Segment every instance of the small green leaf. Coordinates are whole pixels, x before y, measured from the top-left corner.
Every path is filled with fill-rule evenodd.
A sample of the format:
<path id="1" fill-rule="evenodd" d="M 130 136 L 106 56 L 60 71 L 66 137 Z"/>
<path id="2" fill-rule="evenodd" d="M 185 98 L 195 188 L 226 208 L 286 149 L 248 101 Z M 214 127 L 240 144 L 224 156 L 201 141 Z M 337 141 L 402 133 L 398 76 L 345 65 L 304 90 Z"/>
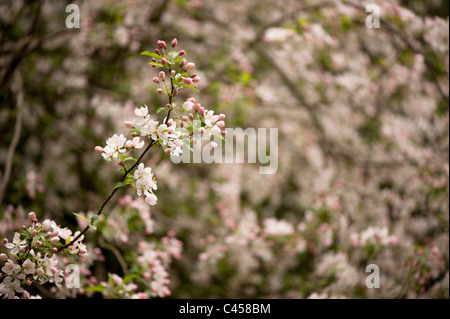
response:
<path id="1" fill-rule="evenodd" d="M 119 182 L 115 184 L 114 189 L 119 188 L 125 187 L 129 185 L 130 183 L 126 181 L 122 181 L 124 182 Z"/>
<path id="2" fill-rule="evenodd" d="M 73 214 L 82 220 L 86 222 L 87 222 L 89 221 L 85 218 L 76 213 L 73 213 Z"/>
<path id="3" fill-rule="evenodd" d="M 168 109 L 166 108 L 168 107 L 161 107 L 157 109 L 156 112 L 158 114 L 163 111 Z"/>
<path id="4" fill-rule="evenodd" d="M 149 65 L 153 65 L 157 67 L 163 67 L 165 66 L 161 63 L 150 62 Z"/>
<path id="5" fill-rule="evenodd" d="M 195 87 L 190 85 L 184 84 L 183 85 L 183 86 L 194 90 L 197 92 L 201 92 Z"/>
<path id="6" fill-rule="evenodd" d="M 103 292 L 106 288 L 106 287 L 99 285 L 95 286 L 94 286 L 83 288 L 84 291 L 101 292 Z"/>

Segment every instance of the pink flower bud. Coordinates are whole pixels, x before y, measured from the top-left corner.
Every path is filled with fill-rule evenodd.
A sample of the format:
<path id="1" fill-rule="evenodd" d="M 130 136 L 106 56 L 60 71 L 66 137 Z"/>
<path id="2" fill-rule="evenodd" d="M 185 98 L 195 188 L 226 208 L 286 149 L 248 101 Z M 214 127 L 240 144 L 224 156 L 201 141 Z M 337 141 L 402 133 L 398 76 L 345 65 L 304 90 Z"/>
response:
<path id="1" fill-rule="evenodd" d="M 2 242 L 4 243 L 2 244 L 7 244 L 9 242 L 7 238 L 3 238 Z"/>
<path id="2" fill-rule="evenodd" d="M 43 276 L 45 274 L 45 270 L 44 272 L 43 268 L 38 268 L 36 271 L 37 275 L 39 276 Z"/>
<path id="3" fill-rule="evenodd" d="M 176 71 L 174 70 L 172 70 L 171 73 L 172 76 L 175 76 L 176 75 Z"/>
<path id="4" fill-rule="evenodd" d="M 227 131 L 223 131 L 221 132 L 222 136 L 225 136 L 227 133 Z"/>
<path id="5" fill-rule="evenodd" d="M 35 242 L 35 245 L 38 247 L 42 246 L 42 242 L 38 240 L 38 241 Z"/>
<path id="6" fill-rule="evenodd" d="M 166 48 L 167 46 L 165 42 L 166 41 L 158 40 L 157 43 L 158 47 L 162 48 Z"/>
<path id="7" fill-rule="evenodd" d="M 225 122 L 223 121 L 218 121 L 216 124 L 216 126 L 220 127 L 218 128 L 223 128 L 225 126 Z"/>
<path id="8" fill-rule="evenodd" d="M 159 78 L 164 81 L 166 76 L 164 71 L 161 71 L 159 74 Z"/>
<path id="9" fill-rule="evenodd" d="M 161 62 L 163 65 L 167 64 L 168 61 L 164 58 L 163 59 L 162 57 Z"/>
<path id="10" fill-rule="evenodd" d="M 163 92 L 163 91 L 160 87 L 157 91 L 158 94 L 162 94 Z"/>
<path id="11" fill-rule="evenodd" d="M 21 253 L 25 253 L 26 249 L 24 248 L 20 248 L 19 251 Z"/>
<path id="12" fill-rule="evenodd" d="M 183 121 L 187 122 L 189 120 L 188 116 L 183 116 L 182 119 Z"/>
<path id="13" fill-rule="evenodd" d="M 203 115 L 206 113 L 206 109 L 203 107 L 201 107 L 199 111 L 200 114 Z"/>
<path id="14" fill-rule="evenodd" d="M 33 239 L 37 234 L 37 231 L 35 230 L 33 230 L 30 234 L 30 235 Z"/>
<path id="15" fill-rule="evenodd" d="M 129 149 L 130 148 L 133 146 L 133 142 L 130 140 L 128 140 L 125 144 L 125 148 Z"/>
<path id="16" fill-rule="evenodd" d="M 32 285 L 32 281 L 31 280 L 27 280 L 26 283 L 27 286 L 31 286 Z M 27 291 L 24 291 L 23 295 L 24 293 L 24 297 L 25 297 L 25 293 L 27 293 Z"/>
<path id="17" fill-rule="evenodd" d="M 183 121 L 180 122 L 180 127 L 184 128 L 183 127 L 185 126 L 185 122 Z"/>
<path id="18" fill-rule="evenodd" d="M 54 237 L 59 236 L 59 233 L 56 229 L 54 232 L 53 230 L 52 236 Z"/>
<path id="19" fill-rule="evenodd" d="M 152 57 L 152 62 L 156 63 L 157 62 L 156 58 Z"/>
<path id="20" fill-rule="evenodd" d="M 194 105 L 194 103 L 192 103 L 192 102 L 188 100 L 189 101 L 184 102 L 182 106 L 183 109 L 189 112 L 190 111 L 193 109 Z"/>
<path id="21" fill-rule="evenodd" d="M 149 272 L 145 272 L 143 275 L 144 280 L 150 280 L 151 278 L 151 274 Z"/>
<path id="22" fill-rule="evenodd" d="M 214 142 L 210 142 L 210 144 L 212 148 L 215 148 L 219 145 L 217 143 L 213 141 Z"/>
<path id="23" fill-rule="evenodd" d="M 201 108 L 201 106 L 198 102 L 194 107 L 195 112 L 198 112 Z"/>
<path id="24" fill-rule="evenodd" d="M 51 243 L 55 244 L 59 242 L 60 240 L 60 238 L 55 236 L 56 237 L 52 237 L 50 240 Z"/>
<path id="25" fill-rule="evenodd" d="M 137 137 L 140 135 L 136 132 L 134 132 L 130 135 L 133 137 Z"/>
<path id="26" fill-rule="evenodd" d="M 8 256 L 6 254 L 2 253 L 0 255 L 0 261 L 5 262 L 8 258 Z"/>
<path id="27" fill-rule="evenodd" d="M 194 114 L 190 113 L 189 115 L 189 119 L 193 120 L 194 118 Z"/>
<path id="28" fill-rule="evenodd" d="M 54 247 L 51 249 L 53 253 L 54 253 L 58 252 L 58 248 Z"/>
<path id="29" fill-rule="evenodd" d="M 175 47 L 178 43 L 177 38 L 174 38 L 172 41 L 172 47 Z"/>
<path id="30" fill-rule="evenodd" d="M 183 81 L 183 83 L 187 85 L 191 85 L 193 84 L 193 80 L 190 78 L 184 78 Z"/>
<path id="31" fill-rule="evenodd" d="M 194 69 L 195 67 L 195 63 L 189 62 L 188 64 L 187 62 L 185 69 L 186 67 L 186 71 L 190 71 Z"/>
<path id="32" fill-rule="evenodd" d="M 178 89 L 176 89 L 173 91 L 173 95 L 176 96 L 178 93 Z"/>
<path id="33" fill-rule="evenodd" d="M 203 135 L 205 133 L 205 129 L 206 128 L 202 127 L 199 129 L 199 133 Z"/>
<path id="34" fill-rule="evenodd" d="M 186 100 L 191 102 L 194 103 L 196 102 L 195 98 L 191 97 Z"/>
<path id="35" fill-rule="evenodd" d="M 157 77 L 153 77 L 153 82 L 158 84 L 159 83 L 159 79 Z"/>
<path id="36" fill-rule="evenodd" d="M 53 235 L 53 233 L 51 232 L 47 232 L 46 235 L 48 237 L 52 237 Z"/>
<path id="37" fill-rule="evenodd" d="M 169 130 L 168 128 L 168 134 L 172 134 L 173 132 L 174 131 L 170 128 Z"/>
<path id="38" fill-rule="evenodd" d="M 214 125 L 216 126 L 213 126 L 211 130 L 213 134 L 217 135 L 220 134 L 221 134 L 221 130 L 218 126 Z"/>
<path id="39" fill-rule="evenodd" d="M 154 53 L 158 53 L 156 54 L 160 55 L 160 50 L 156 48 L 154 51 L 156 52 Z"/>
<path id="40" fill-rule="evenodd" d="M 186 53 L 186 51 L 184 50 L 180 50 L 179 52 L 179 56 L 184 56 Z"/>
<path id="41" fill-rule="evenodd" d="M 186 63 L 183 61 L 180 62 L 180 67 L 183 67 Z"/>
<path id="42" fill-rule="evenodd" d="M 201 78 L 199 76 L 195 76 L 197 77 L 194 77 L 193 82 L 196 83 L 200 82 Z"/>
<path id="43" fill-rule="evenodd" d="M 34 221 L 36 218 L 36 214 L 34 212 L 30 212 L 28 215 L 29 219 L 34 222 Z"/>
<path id="44" fill-rule="evenodd" d="M 129 129 L 134 129 L 135 127 L 133 123 L 134 122 L 129 121 L 125 121 L 125 127 Z"/>
<path id="45" fill-rule="evenodd" d="M 165 151 L 166 154 L 169 155 L 171 154 L 172 150 L 169 148 L 168 147 Z"/>

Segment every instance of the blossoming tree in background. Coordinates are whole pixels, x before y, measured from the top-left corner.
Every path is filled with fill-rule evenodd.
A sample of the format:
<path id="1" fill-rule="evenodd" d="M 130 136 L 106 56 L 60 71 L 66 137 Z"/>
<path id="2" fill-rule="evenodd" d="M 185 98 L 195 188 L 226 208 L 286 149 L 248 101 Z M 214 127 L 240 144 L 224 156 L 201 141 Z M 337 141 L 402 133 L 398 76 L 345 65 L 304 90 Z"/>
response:
<path id="1" fill-rule="evenodd" d="M 448 190 L 449 170 L 448 147 L 448 85 L 449 59 L 448 2 L 380 1 L 380 28 L 367 29 L 366 1 L 278 1 L 274 0 L 226 1 L 154 1 L 140 1 L 82 2 L 81 29 L 66 29 L 64 4 L 37 1 L 28 7 L 20 1 L 1 9 L 0 92 L 0 234 L 5 238 L 0 259 L 2 275 L 2 296 L 34 296 L 67 298 L 81 295 L 120 298 L 165 296 L 171 291 L 173 297 L 378 298 L 448 298 Z M 259 166 L 247 164 L 176 165 L 167 158 L 182 155 L 181 151 L 197 139 L 194 133 L 220 135 L 224 124 L 218 114 L 226 113 L 229 127 L 280 128 L 278 172 L 274 175 L 259 175 Z M 80 290 L 57 284 L 69 265 L 79 265 Z M 158 51 L 140 53 L 158 39 L 181 37 L 189 55 L 159 41 Z M 366 287 L 366 267 L 375 263 L 381 271 L 380 289 Z M 200 89 L 202 105 L 215 105 L 215 114 L 198 104 L 199 97 L 190 87 Z M 30 241 L 43 243 L 26 257 Z M 149 147 L 164 149 L 141 158 Z M 144 57 L 156 67 L 141 68 Z M 98 207 L 113 193 L 104 210 Z M 112 163 L 109 169 L 102 164 L 102 158 Z M 69 244 L 63 253 L 53 251 Z M 200 128 L 193 123 L 200 117 Z"/>

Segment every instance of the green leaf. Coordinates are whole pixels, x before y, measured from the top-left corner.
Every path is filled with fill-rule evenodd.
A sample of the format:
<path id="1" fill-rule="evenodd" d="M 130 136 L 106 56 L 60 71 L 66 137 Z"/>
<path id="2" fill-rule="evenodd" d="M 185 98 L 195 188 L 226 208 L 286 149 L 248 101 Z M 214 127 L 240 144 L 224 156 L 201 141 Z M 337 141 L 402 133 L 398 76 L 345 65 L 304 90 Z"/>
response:
<path id="1" fill-rule="evenodd" d="M 161 63 L 150 62 L 149 65 L 153 65 L 157 67 L 163 67 L 165 66 Z"/>
<path id="2" fill-rule="evenodd" d="M 115 184 L 114 189 L 125 187 L 129 185 L 130 183 L 127 181 L 122 181 L 124 182 L 119 182 Z"/>
<path id="3" fill-rule="evenodd" d="M 73 214 L 82 220 L 88 223 L 89 221 L 85 218 L 76 213 L 73 213 Z"/>
<path id="4" fill-rule="evenodd" d="M 176 58 L 176 56 L 177 58 L 179 54 L 178 51 L 177 51 L 174 50 L 170 52 L 168 58 L 171 62 L 174 62 Z"/>
<path id="5" fill-rule="evenodd" d="M 184 84 L 183 85 L 183 86 L 194 90 L 197 92 L 201 92 L 195 87 L 190 85 Z"/>
<path id="6" fill-rule="evenodd" d="M 166 108 L 168 107 L 161 107 L 157 109 L 156 112 L 158 114 L 163 111 L 168 109 Z"/>
<path id="7" fill-rule="evenodd" d="M 143 55 L 153 57 L 157 59 L 161 60 L 161 56 L 155 53 L 147 51 L 143 51 L 140 55 Z"/>
<path id="8" fill-rule="evenodd" d="M 98 286 L 95 286 L 83 288 L 84 291 L 101 292 L 102 292 L 107 288 L 100 285 L 96 285 Z"/>
<path id="9" fill-rule="evenodd" d="M 224 141 L 225 141 L 225 139 L 222 135 L 214 134 L 213 135 L 213 136 L 221 139 Z"/>
<path id="10" fill-rule="evenodd" d="M 129 157 L 122 162 L 125 162 L 130 161 L 137 162 L 137 159 L 132 157 Z"/>

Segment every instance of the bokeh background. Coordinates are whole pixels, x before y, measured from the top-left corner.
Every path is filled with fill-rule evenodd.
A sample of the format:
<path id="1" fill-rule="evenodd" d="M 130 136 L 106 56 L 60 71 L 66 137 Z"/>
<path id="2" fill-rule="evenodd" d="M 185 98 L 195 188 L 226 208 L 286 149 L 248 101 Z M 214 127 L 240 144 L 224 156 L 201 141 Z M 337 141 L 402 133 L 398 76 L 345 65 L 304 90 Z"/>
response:
<path id="1" fill-rule="evenodd" d="M 334 297 L 361 298 L 448 298 L 449 228 L 448 80 L 449 64 L 448 1 L 298 1 L 290 0 L 202 1 L 198 0 L 0 1 L 0 235 L 10 237 L 32 210 L 40 219 L 49 218 L 76 231 L 80 226 L 72 212 L 89 215 L 96 211 L 121 176 L 116 167 L 103 161 L 93 148 L 115 133 L 126 133 L 123 121 L 132 119 L 135 106 L 148 105 L 153 112 L 167 102 L 148 90 L 157 71 L 148 64 L 148 58 L 138 54 L 145 50 L 153 51 L 157 40 L 171 41 L 175 36 L 202 79 L 198 86 L 201 93 L 182 93 L 180 99 L 193 96 L 206 107 L 227 115 L 227 127 L 279 128 L 279 168 L 275 175 L 259 175 L 259 164 L 174 164 L 159 150 L 153 150 L 145 162 L 154 169 L 158 183 L 158 205 L 149 209 L 129 204 L 135 192 L 123 190 L 108 206 L 98 231 L 87 234 L 91 258 L 84 266 L 85 288 L 106 279 L 108 274 L 141 276 L 143 271 L 136 248 L 142 241 L 158 243 L 169 233 L 183 243 L 183 250 L 168 266 L 172 298 L 323 298 Z M 367 29 L 365 6 L 373 2 L 381 7 L 381 29 Z M 81 6 L 80 29 L 66 29 L 66 6 L 71 3 Z M 379 290 L 365 287 L 367 264 L 377 264 L 382 272 Z M 76 296 L 52 290 L 46 296 Z M 101 297 L 101 290 L 94 288 L 88 296 Z M 136 279 L 139 290 L 149 290 Z M 120 292 L 109 297 L 128 297 Z"/>

